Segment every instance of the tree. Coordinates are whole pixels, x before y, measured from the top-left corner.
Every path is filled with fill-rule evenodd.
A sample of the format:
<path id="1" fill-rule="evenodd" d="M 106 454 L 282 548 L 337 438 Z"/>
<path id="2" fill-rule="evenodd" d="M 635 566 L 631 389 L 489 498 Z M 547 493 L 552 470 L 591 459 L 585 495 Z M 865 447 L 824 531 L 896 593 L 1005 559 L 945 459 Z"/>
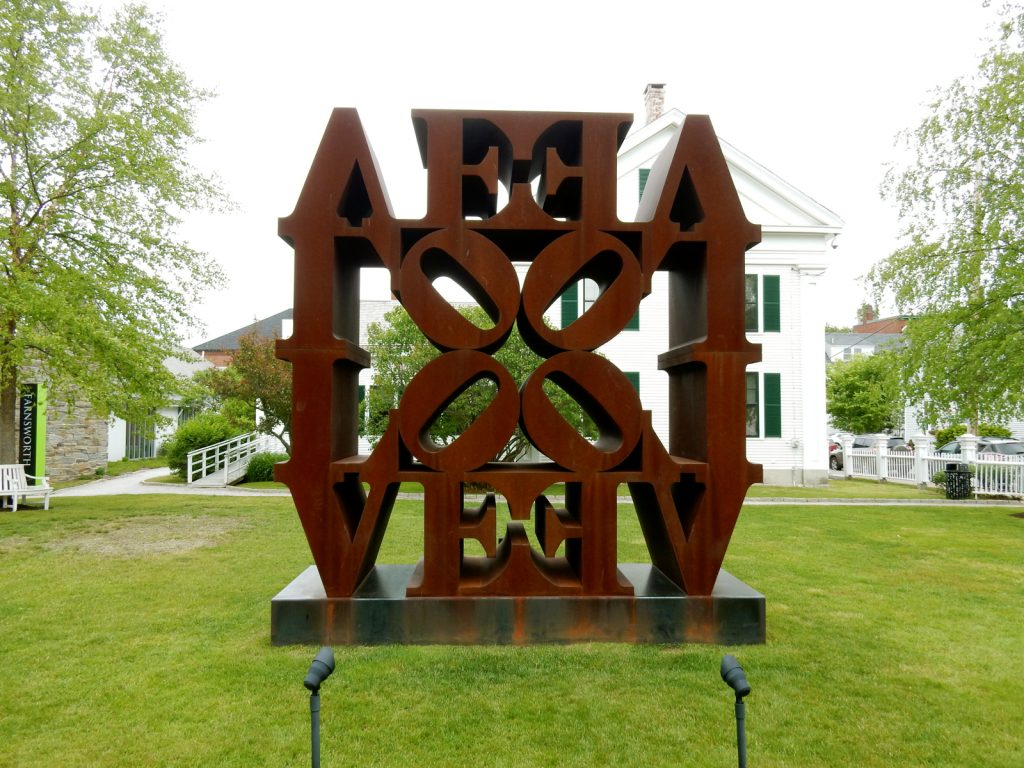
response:
<path id="1" fill-rule="evenodd" d="M 826 387 L 827 411 L 834 426 L 841 431 L 858 434 L 877 433 L 894 428 L 898 424 L 903 406 L 897 370 L 894 364 L 896 355 L 892 352 L 881 352 L 873 355 L 858 355 L 847 361 L 837 361 L 829 364 L 826 373 Z"/>
<path id="2" fill-rule="evenodd" d="M 374 377 L 367 395 L 365 427 L 361 432 L 375 444 L 387 429 L 389 411 L 398 406 L 407 384 L 420 369 L 440 354 L 423 335 L 404 308 L 397 307 L 384 316 L 385 323 L 372 323 L 368 330 L 368 348 L 373 361 Z M 430 437 L 440 445 L 449 444 L 467 429 L 493 398 L 495 385 L 487 379 L 475 383 L 447 407 L 428 430 Z M 494 356 L 509 372 L 519 387 L 542 361 L 523 341 L 516 328 Z M 592 438 L 597 436 L 596 426 L 579 405 L 562 389 L 548 381 L 544 385 L 545 391 L 561 415 L 583 435 Z M 512 461 L 524 455 L 530 446 L 528 441 L 519 428 L 495 460 Z M 470 321 L 483 328 L 489 320 L 480 307 L 468 307 L 460 310 Z"/>
<path id="3" fill-rule="evenodd" d="M 273 436 L 281 442 L 286 451 L 290 452 L 289 436 L 291 429 L 292 399 L 292 381 L 290 364 L 275 357 L 275 339 L 251 333 L 242 336 L 239 341 L 239 347 L 228 368 L 208 371 L 203 378 L 213 392 L 223 399 L 240 401 L 256 411 L 256 428 L 259 432 Z"/>
<path id="4" fill-rule="evenodd" d="M 216 205 L 224 200 L 213 182 L 191 166 L 187 150 L 198 141 L 194 128 L 195 109 L 208 94 L 196 88 L 164 52 L 157 21 L 142 7 L 128 5 L 108 24 L 72 9 L 60 0 L 12 0 L 0 15 L 0 422 L 0 463 L 15 460 L 15 408 L 20 377 L 25 370 L 44 381 L 55 397 L 88 399 L 96 411 L 140 421 L 165 402 L 176 383 L 162 361 L 178 353 L 179 330 L 194 326 L 189 312 L 202 290 L 220 281 L 220 271 L 203 255 L 175 237 L 180 213 Z"/>
<path id="5" fill-rule="evenodd" d="M 874 268 L 870 276 L 877 296 L 890 291 L 900 313 L 910 315 L 900 359 L 901 380 L 911 402 L 919 406 L 926 421 L 935 424 L 965 420 L 975 426 L 983 419 L 1003 420 L 1024 414 L 1024 255 L 1024 13 L 1017 7 L 1001 28 L 1001 35 L 983 59 L 974 78 L 957 80 L 932 103 L 929 116 L 913 131 L 902 135 L 913 159 L 906 165 L 889 169 L 882 192 L 898 205 L 906 244 Z"/>
<path id="6" fill-rule="evenodd" d="M 858 324 L 862 324 L 870 322 L 878 318 L 878 310 L 876 306 L 866 301 L 862 302 L 856 313 L 856 316 Z"/>

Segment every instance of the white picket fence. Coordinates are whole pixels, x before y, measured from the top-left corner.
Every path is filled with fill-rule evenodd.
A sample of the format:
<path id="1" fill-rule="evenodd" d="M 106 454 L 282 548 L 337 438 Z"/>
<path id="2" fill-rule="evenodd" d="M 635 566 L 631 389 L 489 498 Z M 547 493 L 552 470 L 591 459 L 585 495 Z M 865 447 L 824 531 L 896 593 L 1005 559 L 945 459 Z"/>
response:
<path id="1" fill-rule="evenodd" d="M 928 484 L 937 472 L 946 470 L 948 464 L 956 464 L 958 468 L 963 463 L 959 456 L 935 453 L 922 450 L 913 451 L 877 450 L 873 448 L 856 448 L 851 451 L 852 456 L 844 457 L 843 473 L 849 477 L 864 478 L 916 484 Z M 1024 496 L 1024 458 L 1004 456 L 997 454 L 981 454 L 966 465 L 972 470 L 972 492 L 977 495 Z"/>
<path id="2" fill-rule="evenodd" d="M 271 436 L 256 432 L 250 432 L 187 454 L 186 484 L 219 485 L 228 485 L 242 477 L 245 473 L 249 458 L 256 453 L 279 450 L 279 443 Z"/>

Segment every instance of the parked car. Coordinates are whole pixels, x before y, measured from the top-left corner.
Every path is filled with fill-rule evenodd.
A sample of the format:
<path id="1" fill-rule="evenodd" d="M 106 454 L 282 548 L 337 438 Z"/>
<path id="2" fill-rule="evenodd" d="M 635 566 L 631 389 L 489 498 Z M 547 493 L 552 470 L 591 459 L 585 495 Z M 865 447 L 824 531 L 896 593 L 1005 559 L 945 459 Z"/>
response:
<path id="1" fill-rule="evenodd" d="M 987 437 L 978 438 L 977 451 L 979 455 L 988 455 L 993 458 L 997 458 L 1017 456 L 1024 456 L 1024 441 L 1005 438 Z M 959 455 L 961 451 L 961 446 L 959 441 L 954 440 L 945 444 L 937 449 L 935 453 L 951 455 Z"/>
<path id="2" fill-rule="evenodd" d="M 842 444 L 836 441 L 830 440 L 829 443 L 829 468 L 835 471 L 841 470 L 843 466 L 843 451 Z"/>
<path id="3" fill-rule="evenodd" d="M 830 439 L 829 450 L 829 463 L 830 469 L 837 471 L 842 469 L 844 464 L 843 449 L 842 444 Z M 912 449 L 902 437 L 889 437 L 887 441 L 887 449 L 892 452 L 911 451 Z M 857 449 L 872 448 L 875 444 L 876 437 L 870 435 L 854 436 L 852 448 Z"/>

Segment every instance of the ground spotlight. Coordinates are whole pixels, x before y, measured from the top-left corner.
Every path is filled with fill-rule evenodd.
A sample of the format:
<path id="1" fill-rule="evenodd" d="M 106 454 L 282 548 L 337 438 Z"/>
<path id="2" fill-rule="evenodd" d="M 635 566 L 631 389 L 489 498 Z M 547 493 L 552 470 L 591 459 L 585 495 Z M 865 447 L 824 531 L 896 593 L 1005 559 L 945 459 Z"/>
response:
<path id="1" fill-rule="evenodd" d="M 315 657 L 303 682 L 304 686 L 311 692 L 310 699 L 311 733 L 311 752 L 312 768 L 320 768 L 320 722 L 319 718 L 320 706 L 319 690 L 321 685 L 331 674 L 335 668 L 334 654 L 330 647 L 322 647 Z"/>
<path id="2" fill-rule="evenodd" d="M 722 679 L 735 693 L 735 703 L 737 738 L 738 760 L 739 768 L 746 768 L 747 764 L 745 728 L 745 706 L 742 699 L 752 691 L 742 667 L 733 655 L 728 654 L 723 657 L 720 671 Z"/>
<path id="3" fill-rule="evenodd" d="M 742 698 L 749 694 L 751 690 L 744 671 L 735 656 L 728 654 L 723 657 L 721 667 L 721 675 L 726 684 L 735 691 L 737 698 Z"/>
<path id="4" fill-rule="evenodd" d="M 333 652 L 330 647 L 322 647 L 315 657 L 304 680 L 304 686 L 309 690 L 314 693 L 318 692 L 321 685 L 331 674 L 335 668 L 335 662 Z"/>

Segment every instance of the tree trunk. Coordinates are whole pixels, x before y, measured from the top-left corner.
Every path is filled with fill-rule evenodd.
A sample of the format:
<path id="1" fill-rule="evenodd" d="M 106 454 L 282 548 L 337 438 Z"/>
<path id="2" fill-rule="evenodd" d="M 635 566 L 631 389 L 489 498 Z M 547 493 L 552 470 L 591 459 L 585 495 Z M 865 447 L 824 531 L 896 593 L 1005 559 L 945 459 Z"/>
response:
<path id="1" fill-rule="evenodd" d="M 17 448 L 18 440 L 16 422 L 18 385 L 16 371 L 0 371 L 0 426 L 0 464 L 12 464 L 17 463 Z"/>

